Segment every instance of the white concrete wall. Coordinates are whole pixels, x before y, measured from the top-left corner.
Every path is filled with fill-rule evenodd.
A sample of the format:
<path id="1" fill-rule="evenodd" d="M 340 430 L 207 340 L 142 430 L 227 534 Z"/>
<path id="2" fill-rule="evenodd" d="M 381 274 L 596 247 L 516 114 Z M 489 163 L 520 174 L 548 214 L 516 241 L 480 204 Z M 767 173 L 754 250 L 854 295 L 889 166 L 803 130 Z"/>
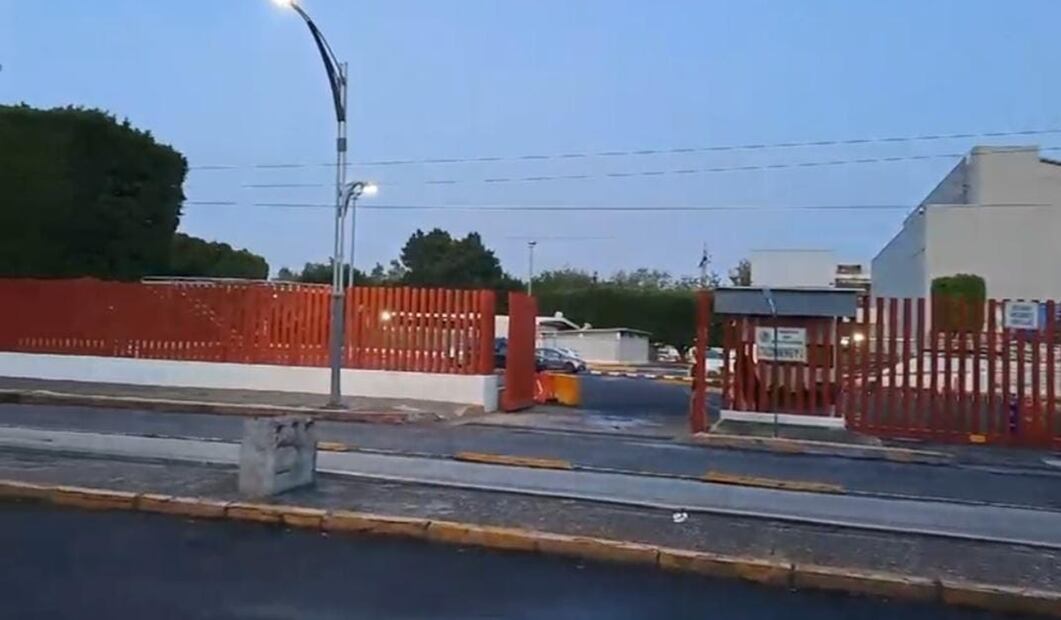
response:
<path id="1" fill-rule="evenodd" d="M 1040 161 L 1038 148 L 1034 147 L 975 147 L 968 157 L 968 203 L 984 205 L 1027 204 L 1037 204 L 1045 202 L 1055 202 L 1057 193 L 1061 186 L 1047 187 L 1043 182 L 1051 172 L 1061 171 L 1061 167 L 1044 164 Z"/>
<path id="2" fill-rule="evenodd" d="M 615 332 L 556 332 L 544 333 L 540 335 L 541 347 L 560 347 L 569 348 L 579 353 L 580 357 L 587 362 L 599 362 L 606 363 L 619 361 L 619 339 Z"/>
<path id="3" fill-rule="evenodd" d="M 925 297 L 928 292 L 926 281 L 926 220 L 924 215 L 916 210 L 906 220 L 902 229 L 878 254 L 873 260 L 871 269 L 872 279 L 871 291 L 874 296 L 891 297 Z"/>
<path id="4" fill-rule="evenodd" d="M 643 335 L 627 332 L 622 332 L 619 344 L 619 361 L 625 363 L 647 363 L 649 360 L 649 338 Z"/>
<path id="5" fill-rule="evenodd" d="M 996 299 L 1011 298 L 1020 299 L 1061 300 L 1061 205 L 1038 207 L 1015 207 L 985 208 L 973 206 L 932 207 L 928 209 L 928 282 L 937 277 L 965 273 L 977 274 L 985 279 L 987 297 Z"/>
<path id="6" fill-rule="evenodd" d="M 327 394 L 329 390 L 329 372 L 328 368 L 140 359 L 129 358 L 34 354 L 0 352 L 0 376 L 60 380 L 217 389 L 238 389 Z M 347 395 L 380 398 L 402 398 L 483 406 L 486 411 L 496 411 L 498 382 L 496 375 L 458 375 L 354 369 L 343 369 L 341 376 L 343 393 Z"/>
<path id="7" fill-rule="evenodd" d="M 750 253 L 751 277 L 753 286 L 786 287 L 829 287 L 834 285 L 837 262 L 833 251 L 812 249 L 806 250 L 786 250 L 754 250 Z"/>
<path id="8" fill-rule="evenodd" d="M 969 272 L 984 277 L 989 298 L 1061 299 L 1061 165 L 1041 160 L 1037 147 L 977 147 L 939 183 L 918 209 L 908 216 L 901 231 L 879 252 L 872 265 L 872 288 L 874 295 L 887 297 L 928 296 L 933 278 Z"/>

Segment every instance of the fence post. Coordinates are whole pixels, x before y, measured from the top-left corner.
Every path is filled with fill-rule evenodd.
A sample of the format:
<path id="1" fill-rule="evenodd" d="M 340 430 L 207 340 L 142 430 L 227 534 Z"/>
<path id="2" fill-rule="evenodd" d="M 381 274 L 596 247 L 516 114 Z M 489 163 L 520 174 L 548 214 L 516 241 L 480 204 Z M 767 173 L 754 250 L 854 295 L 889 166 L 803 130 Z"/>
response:
<path id="1" fill-rule="evenodd" d="M 711 319 L 711 295 L 709 291 L 698 291 L 696 309 L 696 328 L 693 391 L 690 406 L 689 420 L 691 433 L 705 432 L 707 428 L 706 404 L 706 355 L 709 327 Z"/>
<path id="2" fill-rule="evenodd" d="M 495 313 L 496 303 L 496 295 L 494 291 L 486 290 L 479 293 L 479 366 L 479 374 L 493 374 L 494 370 Z"/>

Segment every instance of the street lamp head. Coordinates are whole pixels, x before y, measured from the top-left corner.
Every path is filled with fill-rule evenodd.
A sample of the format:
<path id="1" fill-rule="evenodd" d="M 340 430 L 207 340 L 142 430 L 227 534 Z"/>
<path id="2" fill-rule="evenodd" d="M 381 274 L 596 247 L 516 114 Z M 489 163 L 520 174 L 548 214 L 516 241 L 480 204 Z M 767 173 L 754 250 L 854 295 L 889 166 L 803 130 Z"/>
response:
<path id="1" fill-rule="evenodd" d="M 362 195 L 367 196 L 374 196 L 378 193 L 379 189 L 378 185 L 371 183 L 365 183 L 362 189 Z"/>
<path id="2" fill-rule="evenodd" d="M 274 4 L 280 7 L 287 8 L 292 8 L 295 4 L 295 0 L 273 0 Z"/>

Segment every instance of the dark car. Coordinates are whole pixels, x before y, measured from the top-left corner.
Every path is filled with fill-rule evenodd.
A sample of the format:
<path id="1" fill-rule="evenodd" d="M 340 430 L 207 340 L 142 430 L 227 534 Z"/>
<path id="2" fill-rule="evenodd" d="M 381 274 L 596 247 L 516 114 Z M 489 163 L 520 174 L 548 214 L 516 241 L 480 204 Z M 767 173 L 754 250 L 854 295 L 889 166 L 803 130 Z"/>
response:
<path id="1" fill-rule="evenodd" d="M 496 338 L 494 345 L 494 365 L 495 369 L 505 369 L 507 365 L 508 343 L 506 338 Z M 539 353 L 540 349 L 536 351 L 535 370 L 539 372 L 546 369 L 544 361 Z"/>
<path id="2" fill-rule="evenodd" d="M 535 351 L 542 366 L 547 370 L 561 371 L 571 373 L 578 373 L 586 370 L 586 365 L 584 361 L 576 357 L 564 353 L 552 348 L 540 348 Z"/>

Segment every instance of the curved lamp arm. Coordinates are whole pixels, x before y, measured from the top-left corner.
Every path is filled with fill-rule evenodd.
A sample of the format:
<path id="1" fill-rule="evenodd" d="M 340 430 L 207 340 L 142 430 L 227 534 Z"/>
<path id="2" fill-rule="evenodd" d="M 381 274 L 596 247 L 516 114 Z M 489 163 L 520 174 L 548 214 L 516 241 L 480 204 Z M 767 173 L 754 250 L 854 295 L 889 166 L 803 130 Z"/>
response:
<path id="1" fill-rule="evenodd" d="M 342 95 L 344 85 L 346 81 L 346 77 L 342 72 L 338 61 L 324 36 L 310 17 L 296 1 L 290 1 L 289 6 L 297 12 L 305 21 L 313 37 L 324 64 L 332 92 L 337 121 L 341 123 L 346 121 L 346 103 Z"/>

